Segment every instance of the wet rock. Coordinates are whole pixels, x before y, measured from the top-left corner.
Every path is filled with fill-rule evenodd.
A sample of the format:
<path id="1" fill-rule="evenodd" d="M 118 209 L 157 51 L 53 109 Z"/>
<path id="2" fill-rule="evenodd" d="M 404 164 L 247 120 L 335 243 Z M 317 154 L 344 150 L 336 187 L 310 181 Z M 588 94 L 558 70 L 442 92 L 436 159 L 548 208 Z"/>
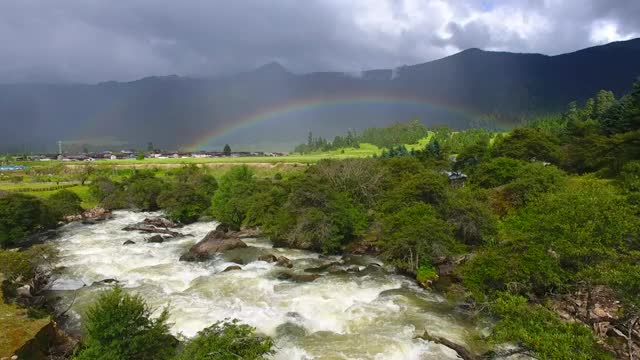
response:
<path id="1" fill-rule="evenodd" d="M 223 272 L 235 271 L 236 270 L 242 270 L 242 268 L 240 266 L 236 265 L 231 265 L 224 269 Z"/>
<path id="2" fill-rule="evenodd" d="M 291 322 L 286 322 L 279 325 L 276 329 L 276 333 L 278 338 L 298 339 L 308 335 L 307 330 L 302 326 L 298 324 Z"/>
<path id="3" fill-rule="evenodd" d="M 314 273 L 319 273 L 328 271 L 331 267 L 337 267 L 343 264 L 339 262 L 329 262 L 321 265 L 317 267 L 312 268 L 308 268 L 304 270 L 305 272 Z"/>
<path id="4" fill-rule="evenodd" d="M 151 237 L 146 239 L 147 243 L 160 243 L 164 242 L 165 239 L 160 235 L 155 235 Z"/>
<path id="5" fill-rule="evenodd" d="M 123 245 L 131 245 L 135 244 L 135 242 L 131 240 L 128 240 L 124 242 Z"/>
<path id="6" fill-rule="evenodd" d="M 264 261 L 269 263 L 278 261 L 278 257 L 272 254 L 266 254 L 258 257 L 259 262 L 260 261 Z"/>
<path id="7" fill-rule="evenodd" d="M 293 266 L 292 262 L 287 258 L 283 256 L 281 256 L 277 258 L 276 265 L 279 266 L 288 268 L 292 268 Z"/>
<path id="8" fill-rule="evenodd" d="M 119 281 L 115 279 L 111 278 L 106 278 L 95 282 L 91 284 L 94 285 L 99 285 L 97 286 L 106 285 L 110 285 L 119 283 Z"/>
<path id="9" fill-rule="evenodd" d="M 287 272 L 282 272 L 277 275 L 276 278 L 280 280 L 288 280 L 296 282 L 310 282 L 314 281 L 320 277 L 320 275 L 314 274 L 295 274 Z"/>
<path id="10" fill-rule="evenodd" d="M 302 316 L 297 312 L 287 312 L 285 315 L 288 317 L 296 319 L 302 319 Z"/>
<path id="11" fill-rule="evenodd" d="M 347 274 L 347 271 L 345 269 L 337 267 L 331 267 L 328 271 L 329 274 L 334 275 L 342 275 Z"/>
<path id="12" fill-rule="evenodd" d="M 130 225 L 122 229 L 124 231 L 139 231 L 149 233 L 156 233 L 169 235 L 173 237 L 181 236 L 181 234 L 177 232 L 170 230 L 166 229 L 158 228 L 154 226 L 147 225 L 143 225 L 137 224 L 139 225 Z"/>
<path id="13" fill-rule="evenodd" d="M 151 225 L 156 227 L 167 228 L 173 228 L 178 227 L 178 224 L 170 220 L 163 218 L 158 217 L 156 218 L 145 218 L 143 221 L 144 224 Z"/>
<path id="14" fill-rule="evenodd" d="M 248 246 L 243 241 L 237 238 L 228 238 L 225 233 L 218 230 L 210 231 L 201 241 L 191 247 L 188 252 L 180 257 L 180 261 L 205 261 L 211 258 L 214 254 L 238 248 L 245 248 Z"/>

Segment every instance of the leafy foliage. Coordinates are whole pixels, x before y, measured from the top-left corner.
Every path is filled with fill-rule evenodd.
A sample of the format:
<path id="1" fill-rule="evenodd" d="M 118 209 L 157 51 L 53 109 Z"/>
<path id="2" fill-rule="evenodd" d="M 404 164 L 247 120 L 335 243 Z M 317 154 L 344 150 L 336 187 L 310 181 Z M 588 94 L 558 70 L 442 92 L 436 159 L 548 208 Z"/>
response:
<path id="1" fill-rule="evenodd" d="M 199 332 L 196 337 L 187 342 L 177 358 L 179 360 L 233 360 L 240 359 L 253 360 L 264 359 L 269 355 L 274 353 L 273 348 L 273 341 L 267 337 L 262 337 L 255 334 L 255 329 L 247 325 L 239 323 L 238 320 L 225 321 L 217 322 Z"/>
<path id="2" fill-rule="evenodd" d="M 6 247 L 17 244 L 22 241 L 28 236 L 40 230 L 53 227 L 56 223 L 56 217 L 42 201 L 35 197 L 18 193 L 10 193 L 0 198 L 0 247 Z"/>
<path id="3" fill-rule="evenodd" d="M 85 326 L 87 335 L 84 341 L 84 345 L 74 359 L 170 359 L 174 355 L 177 342 L 170 334 L 167 322 L 169 315 L 167 309 L 163 310 L 159 317 L 152 319 L 150 310 L 142 298 L 136 295 L 128 295 L 120 286 L 102 294 L 87 312 Z"/>
<path id="4" fill-rule="evenodd" d="M 554 313 L 540 305 L 529 305 L 526 298 L 519 296 L 501 293 L 490 309 L 498 316 L 499 320 L 492 332 L 491 338 L 495 343 L 513 342 L 521 344 L 535 353 L 539 359 L 581 359 L 585 360 L 598 359 L 611 359 L 612 357 L 598 346 L 596 340 L 588 327 L 578 323 L 567 323 L 560 320 Z"/>
<path id="5" fill-rule="evenodd" d="M 239 229 L 245 219 L 250 204 L 249 200 L 255 189 L 255 180 L 253 171 L 248 166 L 244 165 L 231 168 L 227 173 L 220 178 L 219 188 L 213 197 L 211 209 L 213 214 L 218 220 L 234 229 Z"/>
<path id="6" fill-rule="evenodd" d="M 82 202 L 81 198 L 75 193 L 69 190 L 64 189 L 57 192 L 50 196 L 46 201 L 47 205 L 53 213 L 55 217 L 59 219 L 65 216 L 74 215 L 78 214 L 82 212 L 81 202 Z"/>

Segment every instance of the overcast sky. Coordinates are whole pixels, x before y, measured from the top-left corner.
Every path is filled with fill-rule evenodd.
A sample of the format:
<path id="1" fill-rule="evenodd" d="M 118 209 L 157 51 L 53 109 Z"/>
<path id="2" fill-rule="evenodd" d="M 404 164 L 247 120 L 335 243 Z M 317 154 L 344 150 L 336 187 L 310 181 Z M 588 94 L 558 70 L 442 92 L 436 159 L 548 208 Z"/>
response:
<path id="1" fill-rule="evenodd" d="M 377 68 L 388 68 L 432 60 L 472 47 L 495 50 L 557 54 L 612 41 L 640 37 L 640 0 L 276 0 L 0 0 L 0 82 L 44 81 L 93 82 L 112 80 L 132 80 L 152 75 L 210 76 L 246 70 L 271 61 L 278 61 L 293 72 L 306 72 L 323 70 L 354 71 Z"/>

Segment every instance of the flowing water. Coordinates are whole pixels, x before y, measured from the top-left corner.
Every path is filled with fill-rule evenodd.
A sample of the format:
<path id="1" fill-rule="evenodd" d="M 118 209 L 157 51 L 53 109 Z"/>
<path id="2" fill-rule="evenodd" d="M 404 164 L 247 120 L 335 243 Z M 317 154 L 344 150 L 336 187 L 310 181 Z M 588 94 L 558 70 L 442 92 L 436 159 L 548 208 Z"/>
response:
<path id="1" fill-rule="evenodd" d="M 475 329 L 458 317 L 439 295 L 420 289 L 409 279 L 366 264 L 380 262 L 374 258 L 360 257 L 349 259 L 350 266 L 358 265 L 362 272 L 326 274 L 314 281 L 302 283 L 277 279 L 284 270 L 303 274 L 305 269 L 341 259 L 339 257 L 323 258 L 314 252 L 286 249 L 274 249 L 267 240 L 245 239 L 250 248 L 233 250 L 208 262 L 190 263 L 179 261 L 180 255 L 215 227 L 216 223 L 198 223 L 179 229 L 180 233 L 193 235 L 156 244 L 143 241 L 149 235 L 122 231 L 123 227 L 157 214 L 125 212 L 116 212 L 114 219 L 94 225 L 71 224 L 64 227 L 61 237 L 54 242 L 60 251 L 60 273 L 52 294 L 60 297 L 61 308 L 76 298 L 70 312 L 74 320 L 69 325 L 71 330 L 80 328 L 81 315 L 98 294 L 110 286 L 99 283 L 105 279 L 116 279 L 129 291 L 140 294 L 156 311 L 169 304 L 171 313 L 172 332 L 190 337 L 213 322 L 227 318 L 236 318 L 257 328 L 259 332 L 274 337 L 277 347 L 276 359 L 456 359 L 455 353 L 446 347 L 414 338 L 424 330 L 463 343 Z M 290 270 L 256 259 L 261 254 L 283 255 L 292 260 L 294 267 Z M 237 264 L 231 261 L 244 263 L 239 271 L 222 272 L 226 267 Z M 136 244 L 123 246 L 125 240 L 133 240 Z"/>

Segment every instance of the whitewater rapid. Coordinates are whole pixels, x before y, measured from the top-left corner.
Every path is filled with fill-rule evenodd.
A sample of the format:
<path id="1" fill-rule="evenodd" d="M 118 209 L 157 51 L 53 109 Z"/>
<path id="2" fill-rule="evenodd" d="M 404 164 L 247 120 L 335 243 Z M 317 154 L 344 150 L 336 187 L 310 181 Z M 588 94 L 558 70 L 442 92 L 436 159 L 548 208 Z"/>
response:
<path id="1" fill-rule="evenodd" d="M 97 283 L 105 279 L 115 279 L 129 291 L 140 294 L 156 312 L 166 306 L 170 307 L 172 332 L 189 337 L 218 320 L 236 318 L 257 328 L 259 332 L 274 337 L 277 347 L 276 359 L 456 359 L 456 354 L 446 347 L 414 338 L 425 330 L 463 344 L 475 329 L 456 316 L 441 297 L 419 288 L 410 279 L 383 271 L 340 274 L 325 274 L 314 282 L 300 283 L 277 279 L 277 275 L 286 270 L 271 263 L 255 260 L 261 254 L 283 255 L 292 260 L 294 267 L 291 271 L 302 274 L 305 269 L 318 266 L 329 261 L 339 261 L 339 257 L 322 258 L 316 253 L 287 249 L 276 249 L 265 239 L 244 239 L 250 248 L 234 250 L 208 262 L 192 263 L 179 261 L 179 256 L 216 226 L 214 222 L 193 224 L 177 230 L 189 236 L 158 243 L 145 243 L 149 235 L 123 231 L 124 227 L 158 214 L 126 212 L 115 212 L 114 219 L 93 225 L 69 224 L 62 228 L 61 235 L 54 243 L 60 251 L 59 272 L 52 293 L 60 297 L 59 306 L 64 307 L 75 297 L 70 313 L 73 319 L 69 327 L 78 329 L 83 313 L 100 292 L 108 289 L 109 285 Z M 367 263 L 380 261 L 372 258 L 358 258 L 354 261 L 364 270 Z M 222 272 L 227 266 L 238 265 L 230 260 L 244 262 L 240 271 Z M 132 240 L 136 244 L 123 246 L 126 240 Z"/>

